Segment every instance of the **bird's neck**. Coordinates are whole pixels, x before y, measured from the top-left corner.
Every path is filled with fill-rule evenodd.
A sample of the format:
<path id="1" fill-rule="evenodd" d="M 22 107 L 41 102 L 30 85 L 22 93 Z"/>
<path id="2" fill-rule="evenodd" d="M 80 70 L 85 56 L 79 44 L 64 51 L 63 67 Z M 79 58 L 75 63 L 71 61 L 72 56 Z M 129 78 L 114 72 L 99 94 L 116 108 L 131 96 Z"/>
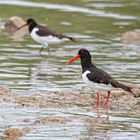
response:
<path id="1" fill-rule="evenodd" d="M 85 59 L 81 59 L 81 64 L 83 71 L 84 71 L 91 67 L 96 67 L 93 63 L 92 65 L 91 58 L 83 58 Z"/>
<path id="2" fill-rule="evenodd" d="M 33 23 L 35 24 L 30 24 L 29 27 L 29 32 L 31 33 L 34 28 L 37 27 L 37 24 Z"/>

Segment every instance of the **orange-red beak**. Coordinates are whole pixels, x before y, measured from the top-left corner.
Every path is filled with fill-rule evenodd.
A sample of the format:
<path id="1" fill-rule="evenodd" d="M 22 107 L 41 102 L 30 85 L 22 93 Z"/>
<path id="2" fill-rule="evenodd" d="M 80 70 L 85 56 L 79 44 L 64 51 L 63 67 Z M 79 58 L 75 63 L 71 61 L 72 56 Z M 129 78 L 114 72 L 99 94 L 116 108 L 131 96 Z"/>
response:
<path id="1" fill-rule="evenodd" d="M 27 23 L 18 28 L 18 30 L 19 30 L 24 27 L 29 25 Z"/>
<path id="2" fill-rule="evenodd" d="M 65 64 L 70 64 L 71 63 L 77 59 L 80 58 L 80 55 L 77 55 L 74 57 L 70 60 L 68 60 L 70 61 Z"/>

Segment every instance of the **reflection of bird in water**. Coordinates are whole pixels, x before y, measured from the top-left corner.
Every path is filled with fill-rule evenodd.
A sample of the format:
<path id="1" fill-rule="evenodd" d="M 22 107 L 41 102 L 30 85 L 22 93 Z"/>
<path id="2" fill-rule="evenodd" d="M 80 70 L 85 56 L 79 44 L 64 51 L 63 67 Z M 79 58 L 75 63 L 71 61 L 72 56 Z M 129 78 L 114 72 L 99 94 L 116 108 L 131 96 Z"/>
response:
<path id="1" fill-rule="evenodd" d="M 109 140 L 110 136 L 108 135 L 108 131 L 112 130 L 112 122 L 111 124 L 108 117 L 95 117 L 91 116 L 93 117 L 87 117 L 84 122 L 84 126 L 85 130 L 83 131 L 81 131 L 80 135 L 81 139 L 96 140 L 96 139 L 99 140 Z"/>
<path id="2" fill-rule="evenodd" d="M 48 44 L 55 43 L 57 43 L 67 40 L 75 41 L 74 38 L 70 37 L 66 35 L 64 35 L 60 33 L 53 31 L 55 30 L 50 29 L 47 27 L 37 24 L 37 23 L 34 19 L 30 18 L 27 21 L 27 23 L 23 25 L 18 29 L 20 29 L 26 26 L 29 26 L 28 30 L 29 30 L 30 35 L 32 38 L 34 40 L 42 45 L 42 47 L 39 52 L 41 55 L 41 53 L 43 49 L 43 47 L 44 47 L 48 48 Z M 49 52 L 49 49 L 48 50 Z"/>

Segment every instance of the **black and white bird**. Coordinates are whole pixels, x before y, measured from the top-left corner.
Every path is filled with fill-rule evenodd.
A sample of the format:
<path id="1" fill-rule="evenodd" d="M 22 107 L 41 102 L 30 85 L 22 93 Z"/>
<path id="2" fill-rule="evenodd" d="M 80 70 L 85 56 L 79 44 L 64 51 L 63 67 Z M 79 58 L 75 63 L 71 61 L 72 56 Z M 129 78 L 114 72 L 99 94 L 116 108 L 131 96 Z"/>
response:
<path id="1" fill-rule="evenodd" d="M 82 73 L 82 78 L 84 81 L 89 87 L 94 89 L 96 93 L 96 107 L 97 109 L 100 105 L 99 96 L 98 91 L 103 90 L 107 91 L 108 93 L 106 100 L 102 105 L 103 108 L 107 107 L 109 102 L 110 93 L 111 93 L 110 91 L 117 88 L 122 89 L 128 92 L 131 92 L 132 94 L 132 88 L 123 84 L 120 83 L 112 78 L 109 74 L 102 70 L 96 67 L 91 61 L 91 56 L 88 50 L 84 49 L 80 49 L 77 56 L 73 57 L 69 62 L 66 63 L 68 64 L 72 63 L 74 61 L 79 58 L 81 59 Z"/>
<path id="2" fill-rule="evenodd" d="M 64 42 L 62 41 L 69 40 L 74 41 L 76 40 L 72 37 L 70 37 L 66 35 L 64 35 L 60 33 L 56 32 L 53 30 L 48 28 L 48 27 L 37 24 L 37 23 L 34 19 L 30 18 L 28 20 L 27 18 L 27 23 L 23 25 L 20 27 L 18 28 L 20 29 L 26 26 L 28 26 L 28 28 L 31 38 L 37 42 L 42 45 L 42 47 L 39 52 L 40 53 L 42 52 L 43 48 L 44 47 L 48 48 L 48 45 L 53 43 L 56 42 L 54 43 Z"/>

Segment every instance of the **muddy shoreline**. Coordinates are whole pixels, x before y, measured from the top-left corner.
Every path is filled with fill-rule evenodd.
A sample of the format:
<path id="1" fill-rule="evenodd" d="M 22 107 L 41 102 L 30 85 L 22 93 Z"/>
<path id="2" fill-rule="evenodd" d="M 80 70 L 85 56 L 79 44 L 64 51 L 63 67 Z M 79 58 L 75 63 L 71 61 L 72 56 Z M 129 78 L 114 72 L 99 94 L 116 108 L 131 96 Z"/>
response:
<path id="1" fill-rule="evenodd" d="M 48 93 L 44 94 L 37 92 L 38 93 L 33 93 L 30 95 L 21 95 L 3 86 L 0 86 L 0 104 L 13 104 L 15 108 L 31 108 L 38 109 L 36 108 L 49 109 L 56 109 L 54 110 L 61 109 L 66 110 L 71 108 L 78 107 L 81 112 L 86 112 L 91 111 L 95 112 L 97 111 L 93 109 L 91 105 L 94 101 L 95 103 L 95 98 L 94 94 L 92 95 L 89 90 L 89 92 L 85 92 L 84 89 L 80 91 L 71 91 L 66 92 L 60 91 L 52 91 Z M 124 113 L 132 115 L 134 114 L 136 115 L 140 114 L 140 86 L 138 86 L 134 88 L 134 94 L 132 94 L 125 92 L 117 92 L 119 91 L 112 92 L 110 100 L 110 104 L 108 109 L 110 114 L 111 113 L 115 113 L 119 112 L 120 113 Z M 33 121 L 31 123 L 31 120 L 26 118 L 22 118 L 22 122 L 29 124 L 35 127 L 37 125 L 46 125 L 50 123 L 55 123 L 53 124 L 61 125 L 71 121 L 79 117 L 79 116 L 75 114 L 74 116 L 66 117 L 62 117 L 50 115 L 45 117 L 43 116 L 37 118 Z M 17 138 L 25 135 L 31 131 L 32 131 L 32 129 L 28 127 L 24 127 L 21 129 L 14 128 L 14 126 L 8 126 L 4 129 L 3 134 L 3 136 L 8 140 L 12 139 L 13 138 Z M 106 96 L 106 93 L 100 93 L 101 97 L 101 102 L 103 101 Z M 0 116 L 0 117 L 6 119 L 6 116 Z"/>

